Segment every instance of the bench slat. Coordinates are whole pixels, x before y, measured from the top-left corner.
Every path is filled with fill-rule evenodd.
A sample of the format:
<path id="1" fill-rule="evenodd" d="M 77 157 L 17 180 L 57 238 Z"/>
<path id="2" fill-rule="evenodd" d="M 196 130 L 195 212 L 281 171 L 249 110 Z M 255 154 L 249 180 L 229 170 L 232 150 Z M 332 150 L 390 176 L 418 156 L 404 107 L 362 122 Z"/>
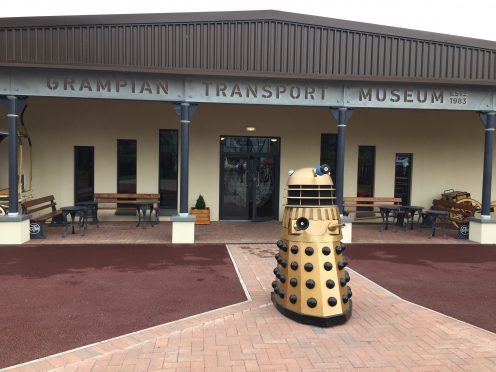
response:
<path id="1" fill-rule="evenodd" d="M 363 203 L 365 204 L 344 204 L 344 207 L 390 207 L 395 205 L 389 204 L 367 204 Z M 399 204 L 398 206 L 400 206 Z"/>
<path id="2" fill-rule="evenodd" d="M 51 204 L 46 204 L 42 206 L 34 208 L 26 209 L 29 214 L 31 214 L 37 212 L 41 210 L 48 209 L 48 208 L 53 209 L 52 207 L 55 207 L 55 204 L 53 203 L 49 203 Z"/>
<path id="3" fill-rule="evenodd" d="M 142 198 L 146 199 L 153 198 L 160 198 L 160 194 L 144 194 L 138 193 L 132 194 L 126 193 L 128 194 L 114 193 L 95 193 L 94 196 L 95 199 L 131 199 Z"/>
<path id="4" fill-rule="evenodd" d="M 354 212 L 358 214 L 366 214 L 379 215 L 380 213 L 379 208 L 382 207 L 401 206 L 402 202 L 402 198 L 386 197 L 344 197 L 343 200 L 344 201 L 343 206 L 346 213 Z M 371 208 L 368 210 L 359 210 L 359 208 Z"/>
<path id="5" fill-rule="evenodd" d="M 42 197 L 40 198 L 27 200 L 23 202 L 23 205 L 27 208 L 41 204 L 46 203 L 56 204 L 54 202 L 54 197 L 53 195 L 49 195 L 49 196 Z"/>
<path id="6" fill-rule="evenodd" d="M 114 200 L 108 199 L 95 199 L 95 202 L 100 204 L 109 204 L 113 203 L 126 204 L 136 204 L 154 202 L 159 202 L 159 199 L 151 198 L 149 199 L 140 199 L 136 200 L 120 199 L 112 199 Z"/>
<path id="7" fill-rule="evenodd" d="M 137 208 L 125 207 L 119 207 L 114 206 L 110 207 L 98 207 L 98 210 L 113 210 L 117 209 L 122 210 L 134 210 Z"/>
<path id="8" fill-rule="evenodd" d="M 403 202 L 401 198 L 381 197 L 344 197 L 343 199 L 345 203 L 348 202 L 384 202 L 399 203 Z"/>

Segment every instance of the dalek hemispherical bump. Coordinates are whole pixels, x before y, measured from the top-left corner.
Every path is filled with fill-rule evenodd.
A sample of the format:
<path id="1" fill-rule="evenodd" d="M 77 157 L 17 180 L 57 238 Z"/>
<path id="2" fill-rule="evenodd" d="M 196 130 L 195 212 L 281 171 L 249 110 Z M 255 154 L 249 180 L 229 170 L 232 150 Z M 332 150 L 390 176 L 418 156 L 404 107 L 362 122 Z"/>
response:
<path id="1" fill-rule="evenodd" d="M 277 279 L 273 284 L 274 292 L 272 299 L 278 310 L 283 314 L 301 323 L 323 326 L 342 324 L 350 317 L 352 311 L 351 290 L 347 285 L 350 276 L 344 268 L 349 264 L 342 253 L 346 247 L 341 243 L 343 226 L 335 200 L 333 183 L 329 173 L 329 166 L 323 165 L 315 168 L 305 168 L 290 172 L 287 184 L 287 203 L 284 210 L 282 222 L 281 239 L 276 242 L 279 249 L 276 258 L 278 265 L 274 270 Z"/>

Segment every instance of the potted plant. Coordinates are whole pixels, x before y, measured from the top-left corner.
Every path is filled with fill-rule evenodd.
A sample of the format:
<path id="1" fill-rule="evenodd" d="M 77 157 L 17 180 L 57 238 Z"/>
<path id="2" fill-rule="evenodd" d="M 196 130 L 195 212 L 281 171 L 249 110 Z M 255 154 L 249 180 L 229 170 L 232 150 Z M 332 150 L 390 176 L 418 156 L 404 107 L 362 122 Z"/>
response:
<path id="1" fill-rule="evenodd" d="M 196 219 L 195 224 L 200 225 L 206 224 L 210 224 L 210 210 L 206 205 L 204 199 L 202 195 L 199 195 L 194 208 L 191 208 L 191 209 L 190 213 L 196 216 Z"/>

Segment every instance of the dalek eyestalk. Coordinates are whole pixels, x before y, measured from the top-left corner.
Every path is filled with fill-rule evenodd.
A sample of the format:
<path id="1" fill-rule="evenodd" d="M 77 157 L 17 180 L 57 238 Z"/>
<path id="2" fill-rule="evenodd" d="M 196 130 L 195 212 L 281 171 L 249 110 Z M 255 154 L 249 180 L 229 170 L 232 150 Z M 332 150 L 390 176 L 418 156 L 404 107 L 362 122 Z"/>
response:
<path id="1" fill-rule="evenodd" d="M 272 300 L 279 311 L 286 316 L 301 323 L 325 327 L 345 323 L 352 313 L 351 289 L 348 285 L 350 278 L 349 273 L 345 269 L 348 263 L 343 254 L 345 247 L 341 242 L 343 224 L 341 223 L 339 211 L 335 203 L 334 189 L 329 166 L 324 164 L 315 168 L 303 168 L 289 173 L 287 202 L 283 216 L 281 238 L 277 243 L 279 251 L 276 255 L 277 267 L 273 270 L 276 278 L 272 284 L 273 289 Z"/>

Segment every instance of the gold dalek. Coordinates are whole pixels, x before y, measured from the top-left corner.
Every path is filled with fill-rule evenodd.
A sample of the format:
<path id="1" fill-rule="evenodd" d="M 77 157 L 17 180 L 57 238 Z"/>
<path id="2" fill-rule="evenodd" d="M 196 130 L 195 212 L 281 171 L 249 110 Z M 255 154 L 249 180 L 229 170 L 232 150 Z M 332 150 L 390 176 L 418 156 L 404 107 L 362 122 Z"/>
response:
<path id="1" fill-rule="evenodd" d="M 274 270 L 277 279 L 273 283 L 272 301 L 278 310 L 284 315 L 300 323 L 326 327 L 345 323 L 352 313 L 351 289 L 347 284 L 351 278 L 345 268 L 348 263 L 343 254 L 345 247 L 341 242 L 342 236 L 342 226 L 338 209 L 335 203 L 333 182 L 329 174 L 329 166 L 325 164 L 315 168 L 305 168 L 289 172 L 287 201 L 282 222 L 281 240 L 277 241 L 279 251 L 275 256 L 278 265 Z"/>

